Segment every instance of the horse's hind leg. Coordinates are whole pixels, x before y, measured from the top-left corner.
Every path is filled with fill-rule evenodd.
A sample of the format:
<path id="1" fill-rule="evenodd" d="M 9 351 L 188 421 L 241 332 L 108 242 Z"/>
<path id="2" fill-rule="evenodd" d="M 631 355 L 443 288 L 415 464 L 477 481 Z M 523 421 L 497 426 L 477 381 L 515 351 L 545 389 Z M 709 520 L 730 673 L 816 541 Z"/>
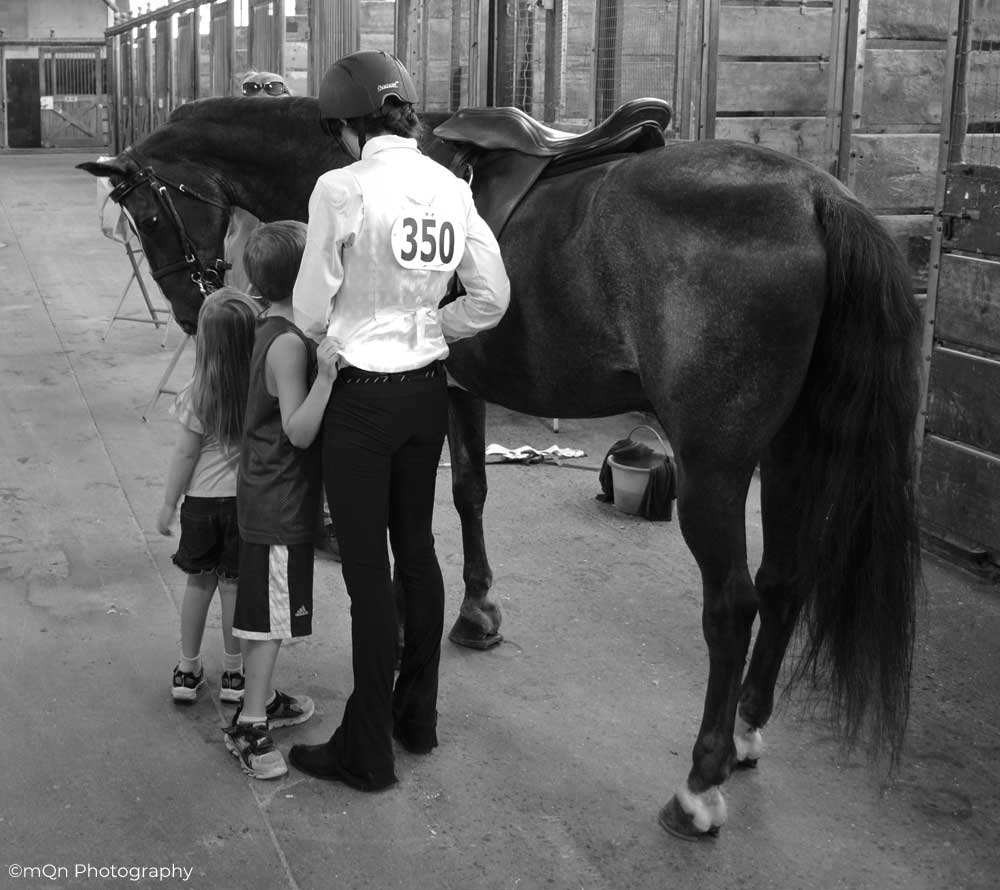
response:
<path id="1" fill-rule="evenodd" d="M 762 750 L 761 731 L 773 712 L 774 692 L 782 661 L 801 609 L 803 591 L 794 583 L 797 573 L 796 554 L 801 515 L 796 483 L 780 464 L 780 441 L 763 458 L 761 468 L 761 505 L 763 521 L 763 557 L 756 578 L 759 606 L 760 625 L 741 693 L 736 724 L 735 740 L 738 767 L 755 767 Z"/>
<path id="2" fill-rule="evenodd" d="M 487 599 L 492 582 L 492 572 L 486 553 L 483 525 L 483 510 L 487 493 L 485 458 L 485 402 L 464 390 L 454 387 L 449 389 L 449 447 L 452 466 L 452 482 L 453 500 L 461 522 L 463 544 L 465 593 L 459 616 L 449 634 L 452 643 L 477 649 L 487 649 L 502 642 L 500 631 L 501 617 L 499 606 Z"/>
<path id="3" fill-rule="evenodd" d="M 688 839 L 717 834 L 726 817 L 725 802 L 719 789 L 735 763 L 734 724 L 740 685 L 757 605 L 756 592 L 747 568 L 745 521 L 745 502 L 754 463 L 745 459 L 725 468 L 708 464 L 705 458 L 689 460 L 680 452 L 678 512 L 683 535 L 700 568 L 703 581 L 703 631 L 709 652 L 710 666 L 703 716 L 693 754 L 693 765 L 686 783 L 660 812 L 660 825 L 673 834 Z"/>

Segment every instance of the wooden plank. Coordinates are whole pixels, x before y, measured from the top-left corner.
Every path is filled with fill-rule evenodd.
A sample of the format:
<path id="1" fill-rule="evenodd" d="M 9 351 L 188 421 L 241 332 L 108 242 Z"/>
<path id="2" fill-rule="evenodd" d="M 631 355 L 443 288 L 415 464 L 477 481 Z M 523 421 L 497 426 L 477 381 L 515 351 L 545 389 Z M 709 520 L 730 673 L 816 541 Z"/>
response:
<path id="1" fill-rule="evenodd" d="M 946 49 L 942 46 L 926 50 L 908 50 L 868 49 L 865 54 L 865 81 L 864 102 L 861 112 L 860 129 L 870 132 L 880 132 L 885 125 L 925 123 L 940 124 Z"/>
<path id="2" fill-rule="evenodd" d="M 821 116 L 825 114 L 827 65 L 816 62 L 757 61 L 753 62 L 720 60 L 718 66 L 717 113 L 769 112 L 791 116 Z"/>
<path id="3" fill-rule="evenodd" d="M 365 50 L 384 49 L 388 52 L 393 52 L 393 38 L 395 27 L 396 10 L 394 3 L 380 2 L 366 2 L 360 4 L 360 32 L 363 36 L 363 46 Z"/>
<path id="4" fill-rule="evenodd" d="M 740 6 L 723 5 L 721 12 L 719 42 L 719 53 L 723 56 L 812 56 L 829 58 L 832 10 L 794 7 Z"/>
<path id="5" fill-rule="evenodd" d="M 853 190 L 868 204 L 879 212 L 923 212 L 933 208 L 940 136 L 933 134 L 890 134 L 855 134 L 852 138 L 852 156 L 858 172 Z M 967 152 L 974 152 L 992 136 L 972 135 L 968 137 Z"/>
<path id="6" fill-rule="evenodd" d="M 1000 458 L 929 435 L 924 441 L 920 483 L 920 512 L 922 521 L 933 528 L 960 535 L 993 551 L 1000 550 Z"/>
<path id="7" fill-rule="evenodd" d="M 878 0 L 869 4 L 868 27 L 870 37 L 874 39 L 926 39 L 943 40 L 947 38 L 951 2 L 940 0 Z"/>
<path id="8" fill-rule="evenodd" d="M 926 424 L 926 432 L 959 442 L 996 455 L 1000 455 L 1000 361 L 938 346 L 932 356 Z"/>
<path id="9" fill-rule="evenodd" d="M 721 117 L 716 119 L 716 138 L 750 142 L 800 158 L 830 172 L 835 159 L 831 157 L 825 144 L 826 119 L 822 117 Z"/>
<path id="10" fill-rule="evenodd" d="M 958 344 L 986 352 L 1000 354 L 1000 263 L 987 260 L 944 253 L 940 262 L 935 328 L 937 338 L 950 344 Z"/>
<path id="11" fill-rule="evenodd" d="M 916 44 L 914 48 L 886 47 L 872 47 L 870 42 L 865 54 L 865 102 L 862 110 L 861 129 L 877 133 L 884 127 L 896 124 L 940 124 L 942 116 L 943 91 L 947 50 L 946 43 Z M 967 80 L 968 120 L 972 122 L 997 120 L 997 85 L 1000 81 L 1000 52 L 970 52 Z"/>
<path id="12" fill-rule="evenodd" d="M 913 279 L 913 288 L 915 293 L 926 293 L 928 286 L 931 244 L 933 233 L 934 217 L 929 214 L 905 214 L 901 215 L 882 215 L 880 220 L 890 232 L 906 257 Z"/>
<path id="13" fill-rule="evenodd" d="M 682 140 L 698 138 L 700 130 L 700 113 L 702 86 L 702 20 L 704 8 L 700 0 L 679 0 L 678 17 L 678 55 L 677 66 L 679 82 L 678 90 L 679 96 L 674 124 L 674 128 Z"/>
<path id="14" fill-rule="evenodd" d="M 878 213 L 929 211 L 933 208 L 939 137 L 933 134 L 855 134 L 851 140 L 854 174 L 854 190 L 858 197 Z"/>
<path id="15" fill-rule="evenodd" d="M 997 123 L 1000 119 L 1000 53 L 995 48 L 987 51 L 974 50 L 969 53 L 966 89 L 967 119 L 970 126 L 983 122 Z M 1000 23 L 1000 13 L 996 20 Z"/>

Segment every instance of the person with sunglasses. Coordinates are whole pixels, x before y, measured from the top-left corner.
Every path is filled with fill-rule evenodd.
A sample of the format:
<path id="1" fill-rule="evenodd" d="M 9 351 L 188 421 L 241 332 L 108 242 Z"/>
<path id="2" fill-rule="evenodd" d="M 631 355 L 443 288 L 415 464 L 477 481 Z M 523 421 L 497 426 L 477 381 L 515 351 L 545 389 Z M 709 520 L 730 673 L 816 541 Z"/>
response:
<path id="1" fill-rule="evenodd" d="M 284 79 L 281 75 L 271 72 L 263 72 L 251 71 L 246 74 L 241 82 L 241 94 L 246 97 L 277 97 L 291 95 L 290 91 Z"/>
<path id="2" fill-rule="evenodd" d="M 245 209 L 234 206 L 231 210 L 230 222 L 224 242 L 225 256 L 231 267 L 226 276 L 226 284 L 249 294 L 251 284 L 243 264 L 243 253 L 249 236 L 261 223 L 255 216 Z M 240 95 L 247 97 L 270 97 L 274 98 L 291 95 L 284 78 L 276 73 L 251 70 L 243 76 L 240 86 Z"/>

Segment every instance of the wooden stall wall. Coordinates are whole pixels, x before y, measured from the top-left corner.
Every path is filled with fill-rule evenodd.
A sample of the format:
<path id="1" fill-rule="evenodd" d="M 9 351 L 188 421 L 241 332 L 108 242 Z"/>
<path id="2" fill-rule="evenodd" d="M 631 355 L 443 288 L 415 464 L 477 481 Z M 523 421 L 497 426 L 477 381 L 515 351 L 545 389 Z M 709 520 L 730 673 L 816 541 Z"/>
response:
<path id="1" fill-rule="evenodd" d="M 881 214 L 909 258 L 918 292 L 926 292 L 937 166 L 949 18 L 953 3 L 940 0 L 860 0 L 860 20 L 857 27 L 856 75 L 853 102 L 853 122 L 849 153 L 845 159 L 846 182 L 865 203 Z"/>
<path id="2" fill-rule="evenodd" d="M 836 127 L 837 91 L 830 92 L 837 75 L 840 34 L 834 27 L 834 10 L 839 0 L 761 3 L 750 0 L 722 0 L 718 13 L 717 57 L 707 61 L 715 66 L 715 103 L 705 116 L 702 136 L 754 142 L 804 159 L 832 172 L 836 161 Z"/>
<path id="3" fill-rule="evenodd" d="M 944 125 L 941 136 L 933 234 L 924 351 L 928 371 L 926 409 L 921 425 L 921 518 L 925 532 L 954 546 L 981 562 L 1000 566 L 1000 6 L 990 0 L 961 0 L 954 12 L 944 95 Z"/>

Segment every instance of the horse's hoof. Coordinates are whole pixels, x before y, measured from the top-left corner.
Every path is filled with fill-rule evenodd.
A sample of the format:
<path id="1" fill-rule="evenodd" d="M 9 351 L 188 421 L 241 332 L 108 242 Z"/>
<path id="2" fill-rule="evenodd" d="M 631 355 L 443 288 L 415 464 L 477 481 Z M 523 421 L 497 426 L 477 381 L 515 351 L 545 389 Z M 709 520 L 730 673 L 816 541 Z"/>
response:
<path id="1" fill-rule="evenodd" d="M 735 769 L 740 770 L 756 769 L 758 764 L 758 758 L 746 758 L 741 760 L 737 760 L 735 764 Z"/>
<path id="2" fill-rule="evenodd" d="M 456 621 L 449 635 L 449 640 L 454 644 L 481 651 L 490 649 L 502 642 L 503 638 L 502 634 L 495 632 L 488 633 L 482 630 L 475 624 L 460 616 Z"/>
<path id="3" fill-rule="evenodd" d="M 660 811 L 658 817 L 659 825 L 670 834 L 685 841 L 695 841 L 716 838 L 719 833 L 719 826 L 713 826 L 706 831 L 702 831 L 696 828 L 693 823 L 693 817 L 684 811 L 675 795 Z"/>

